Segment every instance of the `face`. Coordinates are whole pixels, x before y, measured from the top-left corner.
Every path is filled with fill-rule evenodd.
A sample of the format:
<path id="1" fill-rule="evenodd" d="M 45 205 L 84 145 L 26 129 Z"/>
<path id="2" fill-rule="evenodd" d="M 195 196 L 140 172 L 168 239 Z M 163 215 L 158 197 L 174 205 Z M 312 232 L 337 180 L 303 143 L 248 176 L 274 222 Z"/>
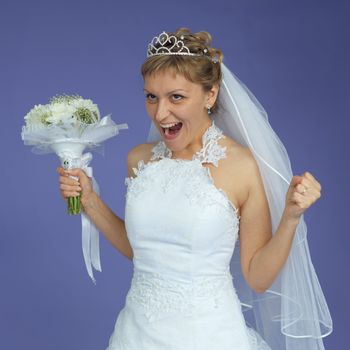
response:
<path id="1" fill-rule="evenodd" d="M 204 92 L 201 85 L 190 82 L 184 76 L 168 71 L 162 71 L 154 74 L 145 76 L 144 81 L 144 91 L 146 98 L 146 108 L 147 112 L 159 131 L 168 148 L 178 155 L 189 156 L 201 146 L 201 138 L 204 132 L 211 124 L 211 120 L 207 113 L 207 106 L 213 106 L 218 92 L 218 85 L 208 92 Z M 180 130 L 174 134 L 169 130 L 165 131 L 164 125 L 177 123 L 181 126 Z"/>

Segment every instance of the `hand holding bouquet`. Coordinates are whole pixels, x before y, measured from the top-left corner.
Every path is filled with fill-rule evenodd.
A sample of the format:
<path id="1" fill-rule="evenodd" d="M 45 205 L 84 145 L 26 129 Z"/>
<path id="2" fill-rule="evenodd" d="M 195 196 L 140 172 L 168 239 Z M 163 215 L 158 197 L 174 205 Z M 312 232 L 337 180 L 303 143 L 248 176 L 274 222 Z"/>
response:
<path id="1" fill-rule="evenodd" d="M 80 194 L 81 202 L 81 206 L 82 210 L 86 211 L 86 206 L 89 200 L 90 196 L 94 193 L 92 181 L 91 180 L 82 169 L 65 170 L 63 167 L 58 167 L 57 172 L 61 175 L 59 178 L 60 187 L 60 191 L 62 198 L 66 201 L 68 201 L 70 197 L 79 196 Z M 78 177 L 78 180 L 75 180 L 75 177 Z"/>
<path id="2" fill-rule="evenodd" d="M 60 95 L 51 98 L 47 105 L 35 105 L 24 118 L 26 123 L 22 128 L 21 135 L 25 145 L 33 146 L 32 151 L 37 154 L 56 153 L 61 160 L 61 164 L 64 169 L 81 168 L 91 180 L 92 188 L 99 195 L 99 187 L 92 174 L 92 168 L 88 166 L 93 157 L 91 153 L 82 154 L 85 149 L 101 148 L 101 142 L 118 134 L 120 129 L 128 129 L 127 124 L 115 124 L 109 115 L 101 119 L 98 106 L 88 99 L 84 99 L 78 95 Z M 101 272 L 99 253 L 99 238 L 97 229 L 81 209 L 81 194 L 77 194 L 68 198 L 68 213 L 72 215 L 81 214 L 82 218 L 82 238 L 84 258 L 89 275 L 96 284 L 92 271 L 91 264 Z M 75 186 L 79 186 L 77 177 L 70 176 L 77 182 Z"/>

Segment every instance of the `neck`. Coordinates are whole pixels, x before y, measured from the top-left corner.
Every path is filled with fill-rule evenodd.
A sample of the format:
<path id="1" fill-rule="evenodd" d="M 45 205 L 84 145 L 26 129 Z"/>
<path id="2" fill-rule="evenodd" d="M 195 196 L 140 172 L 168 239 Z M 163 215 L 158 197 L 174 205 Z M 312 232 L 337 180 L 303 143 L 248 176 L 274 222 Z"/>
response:
<path id="1" fill-rule="evenodd" d="M 173 151 L 172 152 L 172 158 L 174 159 L 176 158 L 187 159 L 191 160 L 194 154 L 202 149 L 204 146 L 203 141 L 204 143 L 204 135 L 211 126 L 212 126 L 213 122 L 209 117 L 207 121 L 206 121 L 198 132 L 194 139 L 187 147 L 182 150 L 177 152 Z"/>

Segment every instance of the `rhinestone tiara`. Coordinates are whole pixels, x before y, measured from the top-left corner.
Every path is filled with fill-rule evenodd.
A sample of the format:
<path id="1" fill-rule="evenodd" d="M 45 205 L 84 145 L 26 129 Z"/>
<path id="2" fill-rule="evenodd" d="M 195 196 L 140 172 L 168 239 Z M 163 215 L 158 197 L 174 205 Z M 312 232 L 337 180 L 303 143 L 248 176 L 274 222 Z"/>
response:
<path id="1" fill-rule="evenodd" d="M 176 36 L 172 35 L 169 36 L 164 30 L 159 36 L 155 36 L 152 40 L 148 45 L 147 56 L 148 57 L 159 55 L 177 55 L 200 56 L 204 56 L 210 58 L 214 63 L 218 62 L 218 57 L 211 57 L 205 54 L 209 51 L 206 49 L 203 50 L 203 53 L 199 54 L 190 52 L 189 48 L 185 45 L 183 41 L 184 37 L 182 34 L 179 41 Z"/>

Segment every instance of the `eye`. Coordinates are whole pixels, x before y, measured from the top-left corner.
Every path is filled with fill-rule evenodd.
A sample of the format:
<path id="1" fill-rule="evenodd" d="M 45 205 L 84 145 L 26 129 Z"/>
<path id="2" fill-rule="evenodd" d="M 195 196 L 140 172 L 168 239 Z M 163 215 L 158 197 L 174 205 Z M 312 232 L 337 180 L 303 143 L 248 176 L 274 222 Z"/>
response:
<path id="1" fill-rule="evenodd" d="M 176 102 L 177 101 L 183 98 L 183 96 L 178 94 L 174 94 L 171 96 L 176 97 L 181 97 L 179 98 L 175 98 Z"/>
<path id="2" fill-rule="evenodd" d="M 147 95 L 146 93 L 146 98 L 151 101 L 152 101 L 156 100 L 154 99 L 155 97 L 156 96 L 150 93 L 148 93 Z"/>

